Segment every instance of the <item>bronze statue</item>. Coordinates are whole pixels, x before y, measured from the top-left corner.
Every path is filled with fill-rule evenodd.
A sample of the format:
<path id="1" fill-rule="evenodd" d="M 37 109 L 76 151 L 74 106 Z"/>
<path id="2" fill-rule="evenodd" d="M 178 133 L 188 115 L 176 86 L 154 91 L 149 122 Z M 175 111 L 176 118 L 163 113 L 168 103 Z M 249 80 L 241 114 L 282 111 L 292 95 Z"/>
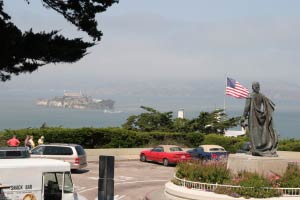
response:
<path id="1" fill-rule="evenodd" d="M 245 108 L 242 120 L 242 127 L 248 126 L 250 140 L 251 146 L 251 151 L 252 155 L 256 156 L 260 156 L 275 157 L 277 156 L 278 136 L 276 132 L 273 127 L 273 120 L 272 115 L 274 111 L 275 105 L 272 101 L 259 92 L 260 90 L 260 84 L 257 82 L 253 82 L 252 87 L 253 91 L 246 100 Z M 245 119 L 248 119 L 248 124 L 246 124 Z"/>

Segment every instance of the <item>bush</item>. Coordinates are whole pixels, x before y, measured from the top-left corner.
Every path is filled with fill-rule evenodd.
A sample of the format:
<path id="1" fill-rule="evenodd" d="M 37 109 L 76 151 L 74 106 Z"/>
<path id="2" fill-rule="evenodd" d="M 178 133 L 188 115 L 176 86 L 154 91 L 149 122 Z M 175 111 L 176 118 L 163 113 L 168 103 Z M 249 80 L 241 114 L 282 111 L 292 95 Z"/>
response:
<path id="1" fill-rule="evenodd" d="M 278 150 L 283 151 L 293 151 L 300 152 L 300 140 L 290 139 L 279 140 Z"/>
<path id="2" fill-rule="evenodd" d="M 194 132 L 195 133 L 187 133 L 186 135 L 187 143 L 192 146 L 189 147 L 193 147 L 198 146 L 204 141 L 204 136 L 203 134 Z"/>
<path id="3" fill-rule="evenodd" d="M 15 134 L 22 144 L 19 145 L 23 146 L 26 135 L 33 135 L 35 141 L 43 135 L 45 138 L 45 143 L 53 143 L 57 142 L 66 143 L 76 143 L 81 145 L 86 148 L 127 148 L 148 147 L 152 147 L 159 144 L 173 144 L 185 147 L 195 147 L 201 144 L 214 144 L 222 146 L 231 153 L 235 153 L 237 149 L 241 147 L 244 142 L 248 140 L 247 137 L 242 136 L 240 137 L 224 137 L 223 135 L 213 134 L 204 135 L 204 134 L 197 132 L 185 133 L 156 131 L 150 132 L 133 131 L 121 128 L 95 128 L 87 127 L 71 129 L 72 128 L 52 127 L 45 127 L 41 128 L 30 128 L 14 130 L 10 130 L 10 129 L 0 132 L 0 146 L 6 146 L 6 141 L 12 137 Z M 300 151 L 300 140 L 290 139 L 286 139 L 279 142 L 279 150 L 290 151 Z"/>
<path id="4" fill-rule="evenodd" d="M 205 182 L 208 183 L 215 183 L 222 184 L 224 181 L 229 180 L 230 176 L 229 175 L 229 171 L 226 166 L 226 163 L 217 161 L 192 161 L 190 162 L 184 162 L 177 164 L 176 176 L 179 178 L 185 178 L 191 181 Z"/>
<path id="5" fill-rule="evenodd" d="M 232 193 L 233 192 L 241 196 L 248 198 L 252 197 L 257 198 L 266 198 L 280 196 L 279 192 L 275 190 L 263 190 L 264 187 L 272 187 L 272 185 L 270 181 L 265 177 L 256 173 L 253 173 L 244 171 L 244 172 L 238 174 L 238 176 L 234 179 L 240 181 L 233 181 L 231 180 L 230 184 L 237 184 L 243 187 L 238 189 L 233 189 Z"/>
<path id="6" fill-rule="evenodd" d="M 300 170 L 297 164 L 298 163 L 289 163 L 287 168 L 285 172 L 280 180 L 280 187 L 293 188 L 300 188 Z"/>
<path id="7" fill-rule="evenodd" d="M 182 162 L 177 165 L 176 176 L 181 179 L 186 179 L 190 181 L 208 183 L 216 184 L 215 183 L 221 184 L 241 186 L 237 188 L 230 188 L 219 186 L 213 191 L 220 194 L 225 194 L 236 197 L 240 197 L 242 196 L 246 198 L 254 197 L 255 198 L 266 198 L 280 196 L 279 192 L 275 190 L 264 190 L 261 188 L 268 187 L 272 187 L 271 182 L 266 178 L 256 173 L 244 172 L 239 173 L 235 178 L 226 167 L 226 163 L 220 162 L 192 161 L 194 162 Z M 174 184 L 178 184 L 176 180 L 173 180 Z"/>
<path id="8" fill-rule="evenodd" d="M 42 134 L 45 138 L 45 143 L 73 143 L 80 144 L 86 148 L 125 148 L 150 147 L 160 144 L 173 144 L 182 146 L 187 147 L 191 147 L 203 141 L 203 134 L 186 133 L 162 132 L 157 131 L 153 132 L 147 132 L 133 131 L 120 128 L 86 128 L 88 127 L 74 129 L 57 127 L 45 127 L 43 128 L 11 130 L 5 130 L 4 132 L 0 132 L 0 138 L 1 146 L 6 146 L 6 141 L 14 135 L 21 141 L 21 146 L 23 146 L 26 135 L 32 135 L 36 141 Z"/>

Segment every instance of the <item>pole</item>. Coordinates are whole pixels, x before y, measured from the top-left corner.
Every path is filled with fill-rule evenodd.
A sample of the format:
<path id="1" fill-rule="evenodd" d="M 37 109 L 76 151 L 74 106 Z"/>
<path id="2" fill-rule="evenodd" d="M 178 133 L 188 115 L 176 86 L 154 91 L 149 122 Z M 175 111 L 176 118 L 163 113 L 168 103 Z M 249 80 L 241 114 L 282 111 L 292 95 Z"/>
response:
<path id="1" fill-rule="evenodd" d="M 114 156 L 99 156 L 99 171 L 98 190 L 98 200 L 114 200 Z"/>
<path id="2" fill-rule="evenodd" d="M 222 112 L 226 113 L 226 93 L 227 81 L 227 77 L 225 74 L 225 87 L 224 96 L 224 100 L 223 104 L 224 102 L 223 107 L 224 111 Z"/>

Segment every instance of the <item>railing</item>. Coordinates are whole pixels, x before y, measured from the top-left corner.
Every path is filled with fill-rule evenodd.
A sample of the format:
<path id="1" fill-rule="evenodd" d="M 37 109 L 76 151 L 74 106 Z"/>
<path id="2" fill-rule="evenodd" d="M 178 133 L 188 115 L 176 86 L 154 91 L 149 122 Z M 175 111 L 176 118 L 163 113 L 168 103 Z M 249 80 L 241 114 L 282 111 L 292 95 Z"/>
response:
<path id="1" fill-rule="evenodd" d="M 185 179 L 181 179 L 175 176 L 174 177 L 175 181 L 176 179 L 176 184 L 190 189 L 201 190 L 210 191 L 214 191 L 217 187 L 232 188 L 241 188 L 254 189 L 254 187 L 245 187 L 232 185 L 214 184 L 198 182 L 189 181 Z M 279 192 L 283 196 L 292 196 L 294 197 L 299 196 L 300 198 L 300 188 L 273 188 L 265 187 L 260 189 L 267 190 L 275 190 Z"/>

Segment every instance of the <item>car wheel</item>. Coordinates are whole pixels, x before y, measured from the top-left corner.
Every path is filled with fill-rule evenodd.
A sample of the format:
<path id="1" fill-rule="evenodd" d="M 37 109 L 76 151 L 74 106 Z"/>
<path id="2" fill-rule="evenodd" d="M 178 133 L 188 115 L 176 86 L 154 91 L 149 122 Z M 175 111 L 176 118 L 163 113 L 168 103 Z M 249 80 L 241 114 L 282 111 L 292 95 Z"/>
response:
<path id="1" fill-rule="evenodd" d="M 164 158 L 166 159 L 163 159 L 163 164 L 164 166 L 168 166 L 169 164 L 169 163 L 168 159 Z"/>
<path id="2" fill-rule="evenodd" d="M 145 162 L 147 161 L 147 159 L 145 155 L 143 153 L 140 157 L 140 161 Z"/>

